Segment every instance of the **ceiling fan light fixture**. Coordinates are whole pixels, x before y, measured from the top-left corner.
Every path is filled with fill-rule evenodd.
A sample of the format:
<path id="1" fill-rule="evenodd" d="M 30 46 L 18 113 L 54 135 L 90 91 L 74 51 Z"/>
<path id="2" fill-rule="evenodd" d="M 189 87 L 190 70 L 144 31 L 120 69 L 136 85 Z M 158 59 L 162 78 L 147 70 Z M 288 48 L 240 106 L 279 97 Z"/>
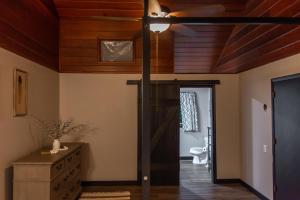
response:
<path id="1" fill-rule="evenodd" d="M 150 24 L 150 30 L 153 32 L 157 33 L 161 33 L 167 30 L 170 26 L 170 24 Z"/>
<path id="2" fill-rule="evenodd" d="M 159 18 L 165 18 L 170 17 L 168 16 L 171 11 L 170 10 L 167 6 L 161 5 L 159 4 L 158 0 L 150 0 L 149 2 L 152 8 L 150 17 Z M 150 31 L 157 33 L 161 33 L 167 30 L 170 26 L 170 24 L 165 24 L 157 23 L 155 24 L 150 24 Z"/>

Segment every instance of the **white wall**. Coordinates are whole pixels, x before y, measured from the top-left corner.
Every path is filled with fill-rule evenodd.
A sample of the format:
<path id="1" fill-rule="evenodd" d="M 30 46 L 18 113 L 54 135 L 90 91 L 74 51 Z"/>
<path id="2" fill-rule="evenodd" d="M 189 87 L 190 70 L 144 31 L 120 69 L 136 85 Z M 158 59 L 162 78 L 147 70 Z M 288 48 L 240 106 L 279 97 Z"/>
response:
<path id="1" fill-rule="evenodd" d="M 211 117 L 209 112 L 210 106 L 210 99 L 211 89 L 209 88 L 181 88 L 180 91 L 185 92 L 195 92 L 197 96 L 197 99 L 199 111 L 199 122 L 200 128 L 199 132 L 185 132 L 183 128 L 180 128 L 180 156 L 182 157 L 187 156 L 191 156 L 190 152 L 190 148 L 193 147 L 203 147 L 207 146 L 207 139 L 208 131 L 207 127 L 210 127 L 210 117 Z"/>
<path id="2" fill-rule="evenodd" d="M 85 122 L 90 126 L 97 129 L 95 133 L 87 135 L 83 140 L 89 143 L 90 152 L 88 160 L 89 164 L 89 169 L 85 179 L 98 181 L 111 180 L 136 180 L 137 166 L 137 87 L 125 85 L 127 80 L 136 80 L 141 78 L 140 75 L 112 74 L 60 74 L 60 115 L 62 119 L 73 118 L 80 122 Z M 217 79 L 221 81 L 221 85 L 218 85 L 216 89 L 217 113 L 217 146 L 218 178 L 240 178 L 240 148 L 239 125 L 239 104 L 238 75 L 173 75 L 153 75 L 153 79 L 175 80 L 175 78 L 183 80 L 202 80 Z"/>
<path id="3" fill-rule="evenodd" d="M 269 198 L 272 199 L 273 195 L 272 168 L 272 122 L 271 99 L 271 79 L 277 77 L 298 73 L 300 73 L 300 54 L 294 56 L 271 63 L 266 65 L 240 74 L 240 87 L 241 119 L 241 142 L 242 152 L 241 157 L 242 165 L 242 178 L 244 181 Z M 263 145 L 268 145 L 267 153 L 263 153 Z M 263 104 L 267 104 L 269 110 L 265 111 L 263 110 Z"/>
<path id="4" fill-rule="evenodd" d="M 92 128 L 98 129 L 93 133 L 87 135 L 83 140 L 89 144 L 89 151 L 90 153 L 88 170 L 86 180 L 94 181 L 101 180 L 135 180 L 137 168 L 137 90 L 135 86 L 128 86 L 125 82 L 129 79 L 138 79 L 139 75 L 111 75 L 89 74 L 60 74 L 60 115 L 62 119 L 74 118 L 76 121 L 85 123 Z"/>
<path id="5" fill-rule="evenodd" d="M 58 119 L 59 113 L 59 103 L 58 99 L 59 91 L 59 78 L 58 73 L 37 64 L 1 48 L 0 49 L 0 131 L 0 138 L 1 136 L 0 145 L 0 200 L 11 199 L 12 182 L 12 162 L 17 159 L 39 148 L 43 143 L 43 134 L 39 128 L 34 125 L 28 117 L 13 117 L 13 72 L 15 68 L 18 68 L 28 72 L 29 79 L 28 92 L 28 110 L 29 114 L 33 114 L 45 120 L 54 120 Z"/>

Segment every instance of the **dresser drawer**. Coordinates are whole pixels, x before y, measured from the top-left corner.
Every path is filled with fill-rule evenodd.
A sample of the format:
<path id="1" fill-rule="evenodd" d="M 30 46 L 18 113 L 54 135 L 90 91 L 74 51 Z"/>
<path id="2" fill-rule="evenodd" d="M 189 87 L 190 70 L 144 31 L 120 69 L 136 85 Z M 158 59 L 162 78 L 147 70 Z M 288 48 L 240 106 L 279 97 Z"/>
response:
<path id="1" fill-rule="evenodd" d="M 65 168 L 65 161 L 63 158 L 62 160 L 54 164 L 51 169 L 51 178 L 54 178 L 62 172 Z"/>
<path id="2" fill-rule="evenodd" d="M 75 157 L 74 153 L 72 154 L 67 157 L 66 157 L 65 161 L 66 165 L 67 168 L 71 168 L 72 167 L 74 162 L 75 162 Z"/>
<path id="3" fill-rule="evenodd" d="M 79 148 L 79 149 L 74 152 L 76 153 L 74 153 L 77 160 L 80 160 L 81 158 L 81 148 Z"/>
<path id="4" fill-rule="evenodd" d="M 60 199 L 60 198 L 65 199 L 72 198 L 67 194 L 72 194 L 78 190 L 78 184 L 80 189 L 80 175 L 79 177 L 80 171 L 77 171 L 75 167 L 71 170 L 65 170 L 65 172 L 58 176 L 51 184 L 51 196 L 53 200 Z M 79 181 L 79 185 L 78 183 Z"/>
<path id="5" fill-rule="evenodd" d="M 81 189 L 81 182 L 79 174 L 78 174 L 75 179 L 74 179 L 70 185 L 69 189 L 69 193 L 73 194 L 72 195 L 72 200 L 78 199 L 76 198 L 80 195 Z"/>
<path id="6" fill-rule="evenodd" d="M 66 174 L 61 174 L 60 176 L 55 179 L 55 180 L 51 182 L 51 199 L 54 200 L 55 200 L 65 193 L 67 184 L 66 185 L 65 177 L 66 179 Z"/>
<path id="7" fill-rule="evenodd" d="M 70 155 L 66 157 L 65 161 L 66 165 L 67 168 L 71 168 L 76 164 L 79 162 L 80 162 L 81 150 L 79 149 L 77 150 Z"/>
<path id="8" fill-rule="evenodd" d="M 79 195 L 81 191 L 80 180 L 78 176 L 67 184 L 66 189 L 67 190 L 64 190 L 62 194 L 61 194 L 53 200 L 76 200 Z"/>
<path id="9" fill-rule="evenodd" d="M 79 162 L 75 164 L 75 166 L 76 174 L 80 173 L 81 169 L 81 163 Z"/>

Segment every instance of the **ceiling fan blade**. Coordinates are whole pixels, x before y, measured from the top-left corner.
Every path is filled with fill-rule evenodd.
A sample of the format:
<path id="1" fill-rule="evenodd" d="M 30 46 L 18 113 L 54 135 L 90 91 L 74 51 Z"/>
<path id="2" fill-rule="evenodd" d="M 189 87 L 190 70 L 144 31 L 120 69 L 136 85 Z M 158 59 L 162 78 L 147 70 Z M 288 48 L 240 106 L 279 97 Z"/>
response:
<path id="1" fill-rule="evenodd" d="M 168 16 L 179 17 L 202 17 L 217 16 L 221 14 L 225 11 L 225 7 L 223 5 L 219 4 L 215 4 L 213 5 L 199 6 L 195 6 L 191 8 L 178 11 L 171 12 Z"/>
<path id="2" fill-rule="evenodd" d="M 140 21 L 141 19 L 142 18 L 127 17 L 121 17 L 105 16 L 95 16 L 91 18 L 100 20 L 115 21 Z"/>
<path id="3" fill-rule="evenodd" d="M 149 11 L 148 15 L 150 16 L 154 16 L 154 17 L 159 15 L 161 11 L 161 7 L 158 1 L 159 0 L 149 0 Z"/>
<path id="4" fill-rule="evenodd" d="M 174 24 L 172 25 L 171 25 L 170 29 L 176 33 L 182 35 L 182 36 L 195 37 L 199 36 L 199 34 L 194 30 L 193 29 L 186 26 L 182 24 Z"/>

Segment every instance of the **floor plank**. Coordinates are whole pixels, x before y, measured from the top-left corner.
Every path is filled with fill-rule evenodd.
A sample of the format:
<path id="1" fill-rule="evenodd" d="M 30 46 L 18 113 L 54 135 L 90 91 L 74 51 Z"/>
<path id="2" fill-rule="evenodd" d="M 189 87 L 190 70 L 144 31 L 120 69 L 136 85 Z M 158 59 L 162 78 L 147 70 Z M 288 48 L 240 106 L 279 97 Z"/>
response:
<path id="1" fill-rule="evenodd" d="M 180 183 L 180 187 L 168 186 L 156 186 L 151 188 L 151 200 L 256 200 L 260 199 L 239 184 L 232 184 L 216 185 L 211 183 L 210 175 L 207 169 L 198 165 L 194 165 L 189 161 L 181 161 Z M 92 187 L 84 188 L 84 191 L 130 191 L 132 195 L 132 200 L 141 200 L 141 187 L 137 186 L 117 186 L 111 187 L 106 186 L 104 187 Z"/>

